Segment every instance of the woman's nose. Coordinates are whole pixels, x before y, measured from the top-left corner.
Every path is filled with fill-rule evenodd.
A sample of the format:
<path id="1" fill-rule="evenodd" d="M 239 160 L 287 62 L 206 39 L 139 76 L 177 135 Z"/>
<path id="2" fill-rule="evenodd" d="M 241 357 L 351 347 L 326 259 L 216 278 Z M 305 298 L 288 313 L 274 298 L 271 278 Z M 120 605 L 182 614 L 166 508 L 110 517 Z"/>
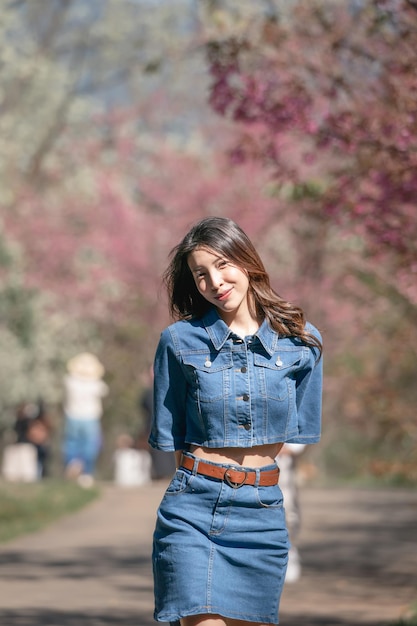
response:
<path id="1" fill-rule="evenodd" d="M 213 290 L 217 290 L 222 284 L 223 280 L 222 276 L 220 272 L 216 271 L 212 272 L 210 276 L 211 286 Z"/>

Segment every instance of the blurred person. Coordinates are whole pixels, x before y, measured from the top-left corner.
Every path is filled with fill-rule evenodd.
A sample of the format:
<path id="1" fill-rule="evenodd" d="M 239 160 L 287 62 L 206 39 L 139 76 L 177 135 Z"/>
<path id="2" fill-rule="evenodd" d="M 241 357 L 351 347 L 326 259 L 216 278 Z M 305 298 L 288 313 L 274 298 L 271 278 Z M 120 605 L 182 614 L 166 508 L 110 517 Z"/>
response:
<path id="1" fill-rule="evenodd" d="M 52 425 L 46 411 L 44 400 L 40 399 L 36 402 L 24 402 L 19 405 L 16 412 L 16 419 L 14 428 L 16 435 L 16 443 L 27 443 L 31 444 L 36 448 L 37 466 L 37 472 L 38 478 L 45 478 L 48 474 L 48 465 L 50 454 L 50 438 L 52 430 Z"/>
<path id="2" fill-rule="evenodd" d="M 93 485 L 97 459 L 102 446 L 102 436 L 101 419 L 103 411 L 102 400 L 108 393 L 108 386 L 102 379 L 105 371 L 103 366 L 95 355 L 85 352 L 76 355 L 68 361 L 67 366 L 68 374 L 64 377 L 65 397 L 64 405 L 65 425 L 63 447 L 64 451 L 65 473 L 68 478 L 77 479 L 80 485 L 88 487 Z"/>
<path id="3" fill-rule="evenodd" d="M 34 445 L 37 451 L 38 471 L 39 478 L 46 478 L 49 474 L 49 465 L 51 453 L 51 435 L 53 430 L 51 421 L 47 412 L 45 404 L 43 400 L 39 399 L 36 406 L 37 408 L 33 419 L 29 422 L 27 430 L 27 440 Z"/>
<path id="4" fill-rule="evenodd" d="M 27 435 L 29 423 L 34 417 L 36 413 L 36 405 L 32 402 L 23 402 L 17 407 L 16 414 L 16 418 L 14 426 L 14 430 L 16 434 L 16 443 L 27 443 Z"/>
<path id="5" fill-rule="evenodd" d="M 290 583 L 296 582 L 301 577 L 301 562 L 297 544 L 299 536 L 301 521 L 301 516 L 297 475 L 297 463 L 299 455 L 305 450 L 305 444 L 289 443 L 285 443 L 276 458 L 278 464 L 280 469 L 280 485 L 283 495 L 283 501 L 285 512 L 287 526 L 291 543 L 288 555 L 288 564 L 285 578 L 285 582 Z"/>
<path id="6" fill-rule="evenodd" d="M 16 443 L 28 443 L 27 435 L 28 433 L 28 428 L 30 423 L 37 413 L 37 407 L 35 403 L 31 402 L 22 402 L 17 407 L 15 420 L 14 429 L 16 436 Z"/>
<path id="7" fill-rule="evenodd" d="M 114 480 L 117 485 L 128 487 L 145 484 L 151 480 L 151 469 L 152 461 L 147 445 L 146 448 L 136 447 L 134 438 L 127 434 L 118 435 L 116 442 L 116 449 L 113 456 L 114 468 Z"/>
<path id="8" fill-rule="evenodd" d="M 39 478 L 39 468 L 37 450 L 35 446 L 29 440 L 29 431 L 30 425 L 37 415 L 37 405 L 33 402 L 23 402 L 16 408 L 16 415 L 14 427 L 15 440 L 6 445 L 3 452 L 1 472 L 5 480 L 13 482 L 36 482 Z"/>
<path id="9" fill-rule="evenodd" d="M 209 217 L 196 224 L 172 251 L 170 264 L 164 275 L 168 291 L 171 312 L 177 320 L 162 332 L 155 356 L 155 405 L 150 444 L 157 449 L 175 451 L 178 467 L 158 508 L 153 547 L 153 562 L 156 620 L 191 626 L 224 626 L 277 624 L 280 599 L 285 577 L 289 544 L 276 458 L 284 442 L 315 443 L 320 439 L 322 376 L 320 332 L 306 321 L 302 310 L 281 298 L 271 287 L 268 275 L 254 246 L 237 224 L 227 218 Z"/>

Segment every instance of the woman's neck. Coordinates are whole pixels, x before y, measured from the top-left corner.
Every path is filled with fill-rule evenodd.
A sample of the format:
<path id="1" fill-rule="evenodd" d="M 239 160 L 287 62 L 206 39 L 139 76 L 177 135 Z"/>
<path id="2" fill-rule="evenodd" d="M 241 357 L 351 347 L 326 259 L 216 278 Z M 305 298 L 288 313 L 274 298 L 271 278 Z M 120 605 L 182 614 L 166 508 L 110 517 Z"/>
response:
<path id="1" fill-rule="evenodd" d="M 229 316 L 221 316 L 230 329 L 239 336 L 243 338 L 247 336 L 254 335 L 257 331 L 262 323 L 262 319 L 253 317 L 249 314 L 239 315 L 240 314 L 236 314 Z"/>
<path id="2" fill-rule="evenodd" d="M 255 307 L 250 306 L 248 299 L 239 308 L 232 311 L 226 311 L 219 309 L 218 310 L 219 315 L 234 333 L 243 338 L 255 334 L 262 323 L 262 318 L 256 316 Z"/>
<path id="3" fill-rule="evenodd" d="M 229 323 L 229 328 L 240 337 L 245 338 L 243 337 L 254 335 L 260 327 L 260 323 L 256 320 L 252 320 L 243 324 L 242 324 L 234 320 L 230 325 Z"/>

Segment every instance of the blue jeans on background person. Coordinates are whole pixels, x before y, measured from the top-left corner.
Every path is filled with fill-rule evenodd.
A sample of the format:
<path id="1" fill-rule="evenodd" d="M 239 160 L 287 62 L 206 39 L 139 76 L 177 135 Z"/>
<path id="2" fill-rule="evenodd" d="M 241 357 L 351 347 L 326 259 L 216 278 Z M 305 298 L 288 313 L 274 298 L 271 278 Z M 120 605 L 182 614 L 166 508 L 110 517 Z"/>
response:
<path id="1" fill-rule="evenodd" d="M 66 419 L 64 437 L 64 459 L 66 467 L 72 462 L 80 460 L 83 466 L 82 471 L 83 474 L 94 475 L 96 463 L 101 448 L 102 440 L 101 423 L 99 419 L 74 419 L 67 416 Z"/>

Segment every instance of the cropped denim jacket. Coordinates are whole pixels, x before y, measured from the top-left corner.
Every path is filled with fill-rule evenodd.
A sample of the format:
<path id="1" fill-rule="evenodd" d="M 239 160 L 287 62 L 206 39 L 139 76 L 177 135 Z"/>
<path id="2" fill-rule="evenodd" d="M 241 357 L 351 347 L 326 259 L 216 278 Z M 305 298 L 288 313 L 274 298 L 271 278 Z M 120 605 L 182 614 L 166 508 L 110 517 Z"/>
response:
<path id="1" fill-rule="evenodd" d="M 154 417 L 149 443 L 153 447 L 167 451 L 186 449 L 191 444 L 212 448 L 232 447 L 249 448 L 257 445 L 285 442 L 310 444 L 320 440 L 322 381 L 322 359 L 318 360 L 318 350 L 306 346 L 299 338 L 279 336 L 265 320 L 256 333 L 243 339 L 234 334 L 213 308 L 203 318 L 176 322 L 162 332 L 155 356 Z M 320 338 L 320 334 L 311 324 L 307 324 L 306 329 Z"/>

